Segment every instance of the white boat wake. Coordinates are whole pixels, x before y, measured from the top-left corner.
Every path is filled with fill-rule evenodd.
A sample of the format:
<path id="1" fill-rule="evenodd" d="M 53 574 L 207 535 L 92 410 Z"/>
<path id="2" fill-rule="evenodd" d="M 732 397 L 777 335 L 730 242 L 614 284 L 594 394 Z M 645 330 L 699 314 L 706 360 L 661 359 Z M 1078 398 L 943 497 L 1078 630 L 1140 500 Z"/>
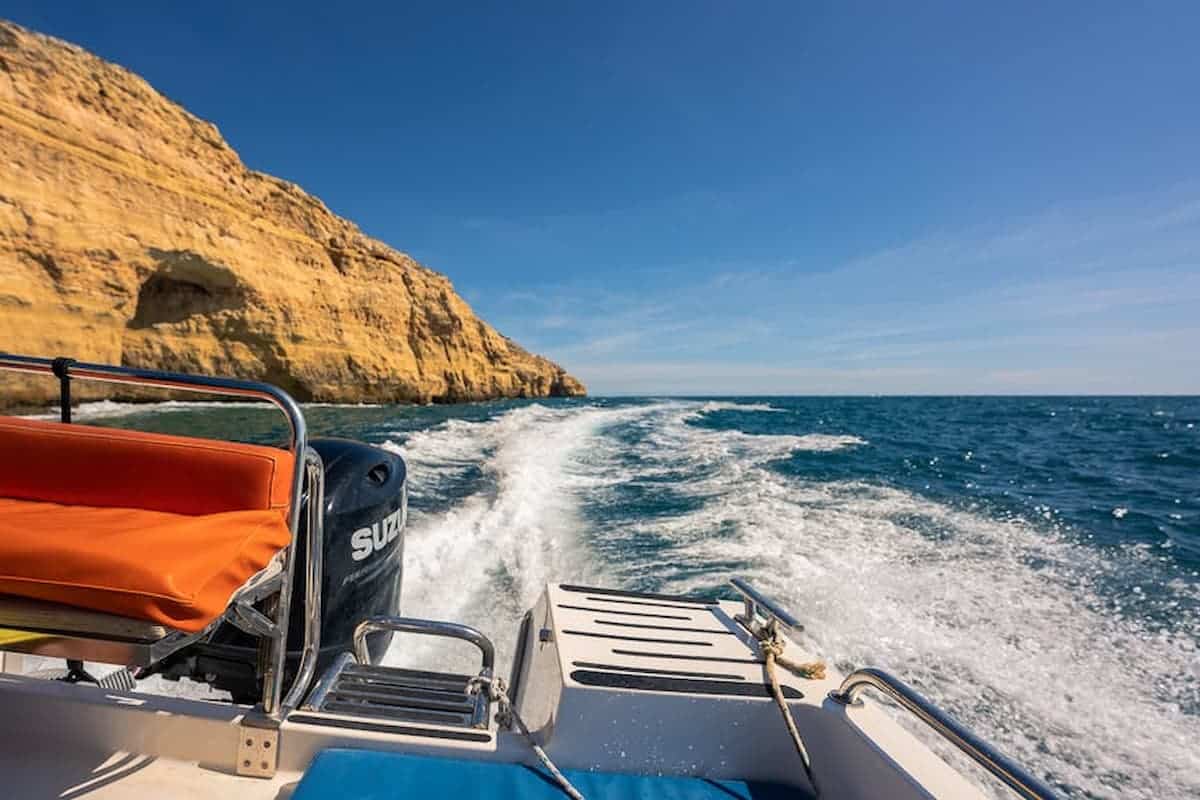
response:
<path id="1" fill-rule="evenodd" d="M 794 610 L 805 621 L 813 646 L 843 668 L 878 665 L 909 681 L 1020 762 L 1081 794 L 1140 798 L 1200 796 L 1200 716 L 1200 622 L 1193 611 L 1200 603 L 1195 584 L 1177 581 L 1164 589 L 1180 611 L 1169 624 L 1155 625 L 1140 617 L 1136 590 L 1123 603 L 1103 587 L 1110 578 L 1155 569 L 1155 554 L 1134 545 L 1107 554 L 1020 519 L 990 517 L 982 510 L 959 510 L 902 490 L 856 482 L 811 482 L 768 467 L 795 452 L 837 452 L 870 444 L 852 434 L 754 435 L 688 424 L 731 405 L 664 401 L 630 408 L 524 406 L 483 422 L 452 421 L 394 443 L 410 462 L 414 495 L 471 474 L 469 494 L 437 512 L 413 515 L 406 552 L 404 614 L 467 621 L 493 636 L 506 659 L 522 610 L 532 605 L 545 581 L 567 581 L 675 591 L 711 590 L 733 574 L 745 575 Z M 389 657 L 394 662 L 419 663 L 430 654 L 414 641 L 397 640 Z M 620 506 L 634 489 L 647 499 L 637 509 Z"/>

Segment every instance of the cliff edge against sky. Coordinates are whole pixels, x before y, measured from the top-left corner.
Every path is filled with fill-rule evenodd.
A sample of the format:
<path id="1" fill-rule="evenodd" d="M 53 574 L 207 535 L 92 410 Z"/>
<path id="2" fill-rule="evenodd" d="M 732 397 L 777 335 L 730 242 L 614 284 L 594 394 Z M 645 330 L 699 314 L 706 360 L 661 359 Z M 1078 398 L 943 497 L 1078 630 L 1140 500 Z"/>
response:
<path id="1" fill-rule="evenodd" d="M 70 44 L 0 21 L 0 350 L 43 356 L 68 355 L 80 360 L 259 379 L 278 384 L 301 399 L 346 402 L 452 401 L 584 394 L 584 386 L 554 363 L 525 351 L 474 315 L 446 278 L 362 232 L 294 184 L 246 168 L 215 127 L 162 96 L 140 77 Z M 4 404 L 46 402 L 58 396 L 51 381 L 6 383 Z"/>

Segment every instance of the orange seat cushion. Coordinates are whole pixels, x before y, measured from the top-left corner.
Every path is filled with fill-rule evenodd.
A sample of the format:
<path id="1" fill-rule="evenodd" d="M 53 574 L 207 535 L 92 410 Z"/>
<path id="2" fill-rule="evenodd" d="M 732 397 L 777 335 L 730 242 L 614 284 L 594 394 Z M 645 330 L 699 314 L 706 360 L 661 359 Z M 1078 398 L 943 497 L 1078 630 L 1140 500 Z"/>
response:
<path id="1" fill-rule="evenodd" d="M 223 613 L 233 593 L 291 541 L 286 521 L 293 473 L 294 456 L 281 449 L 211 440 L 5 417 L 0 417 L 0 592 L 161 623 L 185 631 L 200 630 Z"/>
<path id="2" fill-rule="evenodd" d="M 65 504 L 141 509 L 182 514 L 211 514 L 231 511 L 285 509 L 289 503 L 294 459 L 289 452 L 276 448 L 212 440 L 7 417 L 0 417 L 0 496 Z"/>
<path id="3" fill-rule="evenodd" d="M 0 593 L 56 602 L 156 622 L 184 631 L 199 631 L 223 613 L 234 591 L 265 566 L 291 538 L 282 510 L 233 511 L 201 516 L 134 509 L 68 505 L 0 498 Z"/>

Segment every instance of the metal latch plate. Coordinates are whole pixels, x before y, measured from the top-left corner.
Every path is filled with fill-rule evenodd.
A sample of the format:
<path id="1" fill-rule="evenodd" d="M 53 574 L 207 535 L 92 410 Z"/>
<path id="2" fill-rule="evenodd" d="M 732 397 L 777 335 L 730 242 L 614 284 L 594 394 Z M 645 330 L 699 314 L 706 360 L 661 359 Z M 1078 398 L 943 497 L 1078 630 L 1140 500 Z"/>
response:
<path id="1" fill-rule="evenodd" d="M 237 760 L 237 774 L 245 776 L 269 778 L 275 775 L 277 764 L 277 753 L 279 737 L 278 729 L 250 727 L 242 724 L 239 729 Z"/>

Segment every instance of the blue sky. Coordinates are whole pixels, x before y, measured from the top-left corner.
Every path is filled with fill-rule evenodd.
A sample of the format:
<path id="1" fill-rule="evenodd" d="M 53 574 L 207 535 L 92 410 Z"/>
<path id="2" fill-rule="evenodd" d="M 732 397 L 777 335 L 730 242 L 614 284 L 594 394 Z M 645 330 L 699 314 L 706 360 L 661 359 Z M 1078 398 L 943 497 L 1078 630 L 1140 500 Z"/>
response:
<path id="1" fill-rule="evenodd" d="M 334 4 L 8 3 L 0 15 L 72 41 L 139 72 L 166 94 L 217 125 L 249 166 L 292 179 L 373 234 L 449 276 L 481 315 L 518 341 L 563 363 L 596 393 L 853 393 L 1200 392 L 1200 4 L 1191 3 L 639 3 Z"/>

